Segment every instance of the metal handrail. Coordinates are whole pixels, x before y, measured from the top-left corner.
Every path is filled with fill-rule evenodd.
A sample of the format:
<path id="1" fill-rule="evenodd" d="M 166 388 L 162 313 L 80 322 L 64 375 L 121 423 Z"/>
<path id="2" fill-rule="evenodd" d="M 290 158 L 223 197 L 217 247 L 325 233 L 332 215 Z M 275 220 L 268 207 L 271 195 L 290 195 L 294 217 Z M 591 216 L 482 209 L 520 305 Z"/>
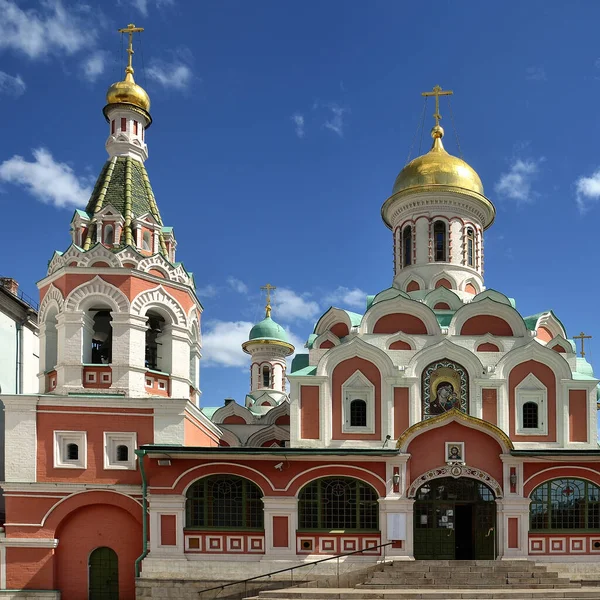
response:
<path id="1" fill-rule="evenodd" d="M 217 590 L 221 590 L 227 587 L 243 584 L 246 586 L 248 582 L 260 579 L 288 571 L 290 571 L 292 585 L 293 583 L 293 571 L 297 569 L 315 565 L 320 563 L 337 559 L 337 583 L 339 588 L 339 558 L 370 551 L 380 548 L 384 548 L 394 543 L 392 541 L 387 543 L 378 545 L 351 552 L 339 554 L 337 555 L 303 564 L 274 571 L 261 575 L 209 588 L 198 591 L 198 594 L 202 594 L 206 592 Z M 384 549 L 383 558 L 383 562 L 385 562 L 385 551 Z"/>

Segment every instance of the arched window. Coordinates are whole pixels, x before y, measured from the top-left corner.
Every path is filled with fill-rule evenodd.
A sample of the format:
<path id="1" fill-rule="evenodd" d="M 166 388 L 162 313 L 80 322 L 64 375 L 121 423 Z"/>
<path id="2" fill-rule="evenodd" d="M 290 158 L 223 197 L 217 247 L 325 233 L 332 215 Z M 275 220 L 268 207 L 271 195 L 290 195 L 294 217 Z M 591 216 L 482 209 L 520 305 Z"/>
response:
<path id="1" fill-rule="evenodd" d="M 112 225 L 107 225 L 105 226 L 104 227 L 104 244 L 110 246 L 114 245 L 114 229 Z"/>
<path id="2" fill-rule="evenodd" d="M 124 445 L 118 445 L 116 448 L 116 458 L 117 462 L 127 462 L 129 459 L 129 450 L 128 446 Z"/>
<path id="3" fill-rule="evenodd" d="M 79 449 L 77 444 L 73 443 L 69 443 L 68 445 L 67 443 L 67 460 L 71 461 L 75 461 L 79 460 Z"/>
<path id="4" fill-rule="evenodd" d="M 530 529 L 539 531 L 590 530 L 600 530 L 600 486 L 586 480 L 571 478 L 565 478 L 545 482 L 533 490 L 530 496 Z"/>
<path id="5" fill-rule="evenodd" d="M 234 476 L 214 475 L 198 480 L 189 487 L 186 496 L 186 528 L 193 528 L 260 529 L 264 529 L 264 519 L 262 498 L 263 494 L 260 488 L 252 482 L 242 477 Z"/>
<path id="6" fill-rule="evenodd" d="M 474 244 L 475 240 L 474 235 L 474 230 L 471 228 L 467 228 L 467 265 L 471 267 L 475 267 L 475 263 Z"/>
<path id="7" fill-rule="evenodd" d="M 163 372 L 167 372 L 166 365 L 163 364 L 163 340 L 162 336 L 166 322 L 164 318 L 159 314 L 150 310 L 147 314 L 147 328 L 145 336 L 145 366 L 149 369 Z"/>
<path id="8" fill-rule="evenodd" d="M 359 399 L 355 399 L 350 402 L 350 425 L 353 427 L 367 427 L 367 404 L 365 400 Z"/>
<path id="9" fill-rule="evenodd" d="M 91 329 L 85 328 L 84 333 L 83 360 L 84 364 L 110 364 L 112 357 L 112 318 L 110 310 L 102 309 L 91 309 L 88 314 L 92 317 Z"/>
<path id="10" fill-rule="evenodd" d="M 402 237 L 403 257 L 403 266 L 410 266 L 412 263 L 412 229 L 410 225 L 404 228 Z"/>
<path id="11" fill-rule="evenodd" d="M 262 368 L 262 387 L 265 388 L 269 388 L 270 386 L 270 370 L 269 366 L 265 365 Z"/>
<path id="12" fill-rule="evenodd" d="M 444 222 L 438 220 L 434 224 L 433 232 L 434 234 L 434 261 L 446 261 L 446 226 Z"/>
<path id="13" fill-rule="evenodd" d="M 152 250 L 151 241 L 151 236 L 150 232 L 146 231 L 143 232 L 142 241 L 142 249 L 147 251 L 151 251 Z"/>
<path id="14" fill-rule="evenodd" d="M 524 403 L 522 407 L 522 419 L 523 429 L 538 429 L 539 425 L 538 414 L 538 403 L 530 401 Z"/>
<path id="15" fill-rule="evenodd" d="M 337 530 L 341 529 L 346 531 L 355 529 L 366 530 L 378 530 L 378 521 L 379 509 L 377 492 L 369 485 L 357 479 L 341 477 L 332 477 L 315 480 L 305 486 L 300 492 L 298 500 L 299 529 L 308 530 Z"/>

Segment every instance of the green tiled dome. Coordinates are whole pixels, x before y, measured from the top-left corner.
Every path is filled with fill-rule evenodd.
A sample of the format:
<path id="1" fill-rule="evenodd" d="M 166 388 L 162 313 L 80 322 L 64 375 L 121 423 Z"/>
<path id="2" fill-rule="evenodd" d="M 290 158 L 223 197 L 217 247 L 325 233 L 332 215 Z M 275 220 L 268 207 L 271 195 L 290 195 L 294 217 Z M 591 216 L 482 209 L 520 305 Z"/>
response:
<path id="1" fill-rule="evenodd" d="M 270 339 L 289 343 L 287 335 L 283 328 L 269 317 L 267 317 L 252 327 L 249 336 L 249 340 Z"/>

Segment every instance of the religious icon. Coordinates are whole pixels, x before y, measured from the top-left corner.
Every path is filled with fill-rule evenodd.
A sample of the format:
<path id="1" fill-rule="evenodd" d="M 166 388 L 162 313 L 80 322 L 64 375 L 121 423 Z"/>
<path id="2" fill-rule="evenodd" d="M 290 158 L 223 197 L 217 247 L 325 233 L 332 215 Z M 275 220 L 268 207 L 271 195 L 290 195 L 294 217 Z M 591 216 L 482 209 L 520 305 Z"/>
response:
<path id="1" fill-rule="evenodd" d="M 464 463 L 464 442 L 445 442 L 446 460 L 447 463 Z"/>
<path id="2" fill-rule="evenodd" d="M 469 385 L 467 372 L 462 366 L 446 359 L 429 364 L 424 370 L 422 376 L 422 389 L 423 419 L 442 415 L 454 409 L 468 414 L 468 395 Z"/>
<path id="3" fill-rule="evenodd" d="M 452 384 L 452 383 L 445 381 L 438 383 L 435 397 L 431 402 L 429 412 L 432 415 L 436 415 L 441 414 L 453 408 L 460 408 L 460 402 Z"/>

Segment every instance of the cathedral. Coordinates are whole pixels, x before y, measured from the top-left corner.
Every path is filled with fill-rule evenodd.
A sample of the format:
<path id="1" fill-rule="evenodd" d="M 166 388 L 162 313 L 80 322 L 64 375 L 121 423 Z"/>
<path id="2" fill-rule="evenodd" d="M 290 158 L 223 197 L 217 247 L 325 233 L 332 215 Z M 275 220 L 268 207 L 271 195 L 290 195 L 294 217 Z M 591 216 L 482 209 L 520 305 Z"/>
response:
<path id="1" fill-rule="evenodd" d="M 40 362 L 37 394 L 5 395 L 5 478 L 6 522 L 0 542 L 0 590 L 27 590 L 27 599 L 134 598 L 137 590 L 178 581 L 235 581 L 330 556 L 359 552 L 343 558 L 346 565 L 374 563 L 385 551 L 387 559 L 528 559 L 567 565 L 596 564 L 600 558 L 600 455 L 597 442 L 597 380 L 557 316 L 546 305 L 537 315 L 521 316 L 514 300 L 484 284 L 484 235 L 497 215 L 476 171 L 444 149 L 438 102 L 442 89 L 433 88 L 436 105 L 430 150 L 402 168 L 380 210 L 394 253 L 394 276 L 388 288 L 366 297 L 363 314 L 332 307 L 319 318 L 306 343 L 288 367 L 286 360 L 296 351 L 271 308 L 269 284 L 265 318 L 253 327 L 243 345 L 250 372 L 249 391 L 242 404 L 229 399 L 216 410 L 200 406 L 201 308 L 193 278 L 180 259 L 173 227 L 164 225 L 146 168 L 148 133 L 152 124 L 149 96 L 133 79 L 132 34 L 139 28 L 127 27 L 129 60 L 124 79 L 109 87 L 103 112 L 107 125 L 106 160 L 85 209 L 74 211 L 67 250 L 55 252 L 39 285 Z"/>

